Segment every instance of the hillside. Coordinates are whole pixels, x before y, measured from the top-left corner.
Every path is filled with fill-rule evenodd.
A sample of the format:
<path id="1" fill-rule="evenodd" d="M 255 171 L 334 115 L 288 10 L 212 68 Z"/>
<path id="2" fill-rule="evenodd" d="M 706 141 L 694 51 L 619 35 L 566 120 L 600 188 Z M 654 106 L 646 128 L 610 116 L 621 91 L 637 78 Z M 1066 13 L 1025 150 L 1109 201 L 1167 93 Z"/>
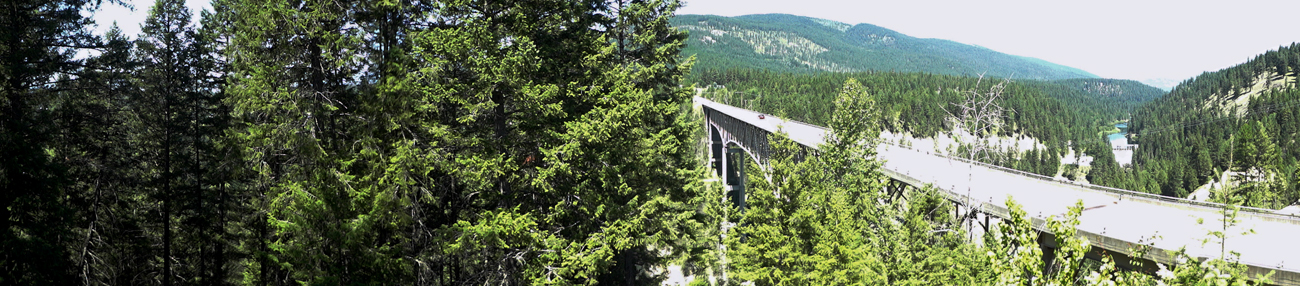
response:
<path id="1" fill-rule="evenodd" d="M 1058 96 L 1080 92 L 1083 98 L 1094 100 L 1099 107 L 1113 110 L 1117 112 L 1130 112 L 1141 104 L 1162 97 L 1167 91 L 1133 80 L 1111 79 L 1065 79 L 1061 80 L 1048 81 L 1056 88 L 1064 88 L 1064 90 L 1049 92 L 1049 94 Z"/>
<path id="2" fill-rule="evenodd" d="M 1135 155 L 1136 168 L 1126 177 L 1116 179 L 1119 184 L 1146 185 L 1167 195 L 1182 196 L 1223 177 L 1224 171 L 1232 171 L 1229 184 L 1239 186 L 1233 190 L 1244 198 L 1248 205 L 1277 208 L 1295 203 L 1300 194 L 1300 143 L 1295 139 L 1300 128 L 1300 83 L 1297 79 L 1297 69 L 1300 65 L 1300 44 L 1292 44 L 1257 56 L 1246 63 L 1213 72 L 1208 72 L 1179 84 L 1167 95 L 1144 105 L 1135 112 L 1131 128 L 1135 141 L 1142 146 Z"/>
<path id="3" fill-rule="evenodd" d="M 682 56 L 696 55 L 700 67 L 721 69 L 740 68 L 767 69 L 782 72 L 805 72 L 822 71 L 841 72 L 876 71 L 919 72 L 950 75 L 972 76 L 982 73 L 995 77 L 1045 80 L 1098 77 L 1085 71 L 1052 63 L 1038 59 L 1005 54 L 985 48 L 946 40 L 916 38 L 881 27 L 868 24 L 853 25 L 822 19 L 782 14 L 765 14 L 733 17 L 706 15 L 680 15 L 670 19 L 673 26 L 691 32 Z"/>

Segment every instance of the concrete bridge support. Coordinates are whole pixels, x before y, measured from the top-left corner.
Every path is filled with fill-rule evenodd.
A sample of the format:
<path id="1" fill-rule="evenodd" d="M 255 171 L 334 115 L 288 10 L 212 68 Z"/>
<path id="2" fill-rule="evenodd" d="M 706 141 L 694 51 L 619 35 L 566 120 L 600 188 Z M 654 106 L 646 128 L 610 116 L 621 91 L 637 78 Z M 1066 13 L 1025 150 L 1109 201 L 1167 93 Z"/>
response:
<path id="1" fill-rule="evenodd" d="M 746 150 L 733 146 L 729 146 L 717 128 L 710 126 L 709 131 L 711 140 L 710 149 L 712 165 L 718 176 L 721 180 L 725 189 L 727 200 L 733 203 L 740 211 L 744 211 L 746 205 L 745 200 L 746 196 L 745 187 L 745 183 L 747 179 L 745 172 L 746 167 Z"/>
<path id="2" fill-rule="evenodd" d="M 727 157 L 725 169 L 727 169 L 726 183 L 727 197 L 739 211 L 744 212 L 746 205 L 746 194 L 745 185 L 747 178 L 745 170 L 747 166 L 746 159 L 745 150 L 738 148 L 727 148 Z"/>
<path id="3" fill-rule="evenodd" d="M 906 200 L 906 191 L 909 186 L 905 182 L 890 178 L 886 183 L 885 190 L 886 194 L 886 198 L 891 201 L 901 199 Z"/>
<path id="4" fill-rule="evenodd" d="M 722 138 L 720 132 L 713 126 L 708 127 L 710 139 L 710 152 L 711 166 L 715 171 L 718 178 L 725 180 L 724 162 L 727 154 L 724 153 L 725 143 Z"/>

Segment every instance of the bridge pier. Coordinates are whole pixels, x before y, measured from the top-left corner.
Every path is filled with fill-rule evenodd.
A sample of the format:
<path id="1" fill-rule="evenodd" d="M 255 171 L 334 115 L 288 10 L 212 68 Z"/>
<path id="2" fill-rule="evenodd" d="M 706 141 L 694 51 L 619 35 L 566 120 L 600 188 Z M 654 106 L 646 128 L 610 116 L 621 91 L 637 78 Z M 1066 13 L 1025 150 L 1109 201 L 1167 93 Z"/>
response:
<path id="1" fill-rule="evenodd" d="M 718 129 L 711 126 L 708 128 L 710 135 L 711 164 L 724 186 L 726 199 L 732 202 L 739 210 L 743 212 L 746 206 L 746 198 L 745 187 L 746 177 L 745 170 L 747 166 L 745 149 L 737 147 L 729 147 Z"/>
<path id="2" fill-rule="evenodd" d="M 890 178 L 885 187 L 886 197 L 889 201 L 893 201 L 901 198 L 906 200 L 905 193 L 906 189 L 909 185 L 902 181 L 896 179 Z"/>
<path id="3" fill-rule="evenodd" d="M 1055 236 L 1047 232 L 1038 231 L 1037 242 L 1042 253 L 1042 260 L 1044 264 L 1043 274 L 1048 274 L 1058 267 L 1056 264 L 1056 253 L 1059 247 L 1055 242 Z"/>
<path id="4" fill-rule="evenodd" d="M 746 161 L 745 150 L 738 148 L 728 148 L 725 163 L 725 167 L 727 175 L 725 180 L 727 193 L 727 197 L 742 213 L 745 209 L 746 205 L 746 199 L 745 184 L 747 179 L 745 170 L 746 168 Z"/>
<path id="5" fill-rule="evenodd" d="M 710 135 L 710 154 L 711 164 L 716 173 L 717 177 L 725 179 L 725 177 L 723 162 L 725 161 L 726 155 L 723 151 L 724 151 L 725 142 L 724 142 L 718 129 L 711 126 L 708 128 Z"/>

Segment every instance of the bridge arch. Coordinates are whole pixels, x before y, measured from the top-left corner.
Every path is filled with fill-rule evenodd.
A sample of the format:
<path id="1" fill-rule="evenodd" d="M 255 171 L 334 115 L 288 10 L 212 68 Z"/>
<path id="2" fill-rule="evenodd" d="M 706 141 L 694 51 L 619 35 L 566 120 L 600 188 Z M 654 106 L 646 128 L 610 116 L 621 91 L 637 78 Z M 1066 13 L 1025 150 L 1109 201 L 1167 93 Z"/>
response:
<path id="1" fill-rule="evenodd" d="M 744 150 L 747 155 L 761 166 L 767 167 L 767 155 L 770 149 L 767 137 L 768 131 L 743 122 L 731 116 L 705 106 L 705 118 L 709 128 L 710 137 L 713 143 L 722 143 L 721 148 L 735 147 Z M 722 150 L 712 150 L 717 155 Z"/>

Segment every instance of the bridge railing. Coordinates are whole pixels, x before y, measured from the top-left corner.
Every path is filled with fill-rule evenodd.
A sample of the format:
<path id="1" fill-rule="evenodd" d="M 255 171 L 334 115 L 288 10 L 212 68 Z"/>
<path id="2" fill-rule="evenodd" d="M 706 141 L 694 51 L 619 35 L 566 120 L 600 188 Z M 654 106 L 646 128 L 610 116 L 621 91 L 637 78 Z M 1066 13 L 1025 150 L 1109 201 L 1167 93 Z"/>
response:
<path id="1" fill-rule="evenodd" d="M 761 155 L 770 153 L 770 147 L 767 140 L 766 131 L 756 128 L 729 114 L 715 111 L 711 108 L 706 107 L 706 113 L 707 121 L 720 131 L 725 132 L 731 138 L 723 138 L 723 140 L 730 140 L 735 141 L 740 148 L 745 149 L 752 159 L 761 166 L 767 166 L 767 158 Z"/>
<path id="2" fill-rule="evenodd" d="M 1149 203 L 1158 204 L 1174 207 L 1188 207 L 1210 212 L 1218 212 L 1230 206 L 1219 203 L 1198 201 L 1182 198 L 1172 197 L 1103 186 L 1075 182 L 1071 180 L 1059 180 L 1055 178 L 977 161 L 935 153 L 929 155 L 986 167 L 991 169 L 1035 179 L 1042 181 L 1089 190 L 1104 192 L 1116 196 L 1120 199 L 1131 198 L 1137 198 Z M 1277 213 L 1270 209 L 1241 206 L 1239 216 L 1243 216 L 1268 221 L 1280 222 L 1300 225 L 1300 215 Z M 831 130 L 824 127 L 792 120 L 788 121 L 824 130 L 831 135 Z M 880 139 L 880 143 L 909 150 L 920 151 L 915 149 L 903 146 Z"/>
<path id="3" fill-rule="evenodd" d="M 1216 212 L 1230 207 L 1222 203 L 1205 202 L 1122 189 L 1081 183 L 1070 180 L 1061 180 L 1051 177 L 967 159 L 940 154 L 931 154 L 931 155 L 981 166 L 1000 171 L 1049 182 L 1084 189 L 1104 192 L 1117 196 L 1121 199 L 1127 198 L 1139 198 L 1151 203 L 1163 204 L 1174 207 L 1189 207 L 1198 208 L 1204 211 Z M 1276 213 L 1269 209 L 1240 206 L 1241 216 L 1253 217 L 1258 219 L 1296 224 L 1300 224 L 1300 216 Z M 912 150 L 916 150 L 889 142 L 881 142 L 892 146 Z"/>

